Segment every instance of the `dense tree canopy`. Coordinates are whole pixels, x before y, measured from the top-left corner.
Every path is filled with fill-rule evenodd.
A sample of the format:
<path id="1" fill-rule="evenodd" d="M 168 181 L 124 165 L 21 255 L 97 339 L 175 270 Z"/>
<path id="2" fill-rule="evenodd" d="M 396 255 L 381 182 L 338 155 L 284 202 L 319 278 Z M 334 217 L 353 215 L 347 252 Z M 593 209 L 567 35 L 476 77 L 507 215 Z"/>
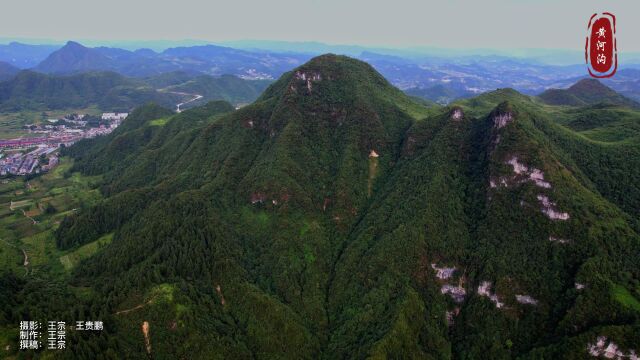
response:
<path id="1" fill-rule="evenodd" d="M 69 215 L 58 227 L 56 237 L 59 248 L 74 248 L 113 233 L 113 242 L 75 269 L 68 286 L 61 286 L 51 305 L 40 307 L 37 297 L 52 289 L 28 292 L 33 285 L 5 275 L 0 282 L 15 291 L 1 301 L 24 304 L 19 314 L 0 313 L 6 320 L 69 312 L 102 317 L 108 328 L 99 336 L 72 335 L 77 358 L 144 357 L 147 351 L 140 327 L 143 321 L 150 323 L 152 351 L 154 358 L 420 358 L 433 359 L 584 358 L 600 336 L 616 344 L 623 354 L 640 351 L 640 251 L 638 200 L 638 136 L 619 142 L 596 141 L 567 124 L 579 117 L 574 111 L 547 106 L 511 90 L 498 90 L 445 108 L 416 104 L 364 63 L 341 56 L 324 55 L 281 77 L 254 104 L 235 111 L 230 105 L 219 101 L 175 115 L 153 104 L 137 109 L 120 129 L 105 138 L 82 142 L 64 151 L 75 159 L 74 171 L 101 176 L 104 199 L 94 207 Z M 67 308 L 65 302 L 76 289 L 89 289 L 83 298 Z M 590 108 L 595 117 L 611 108 Z"/>

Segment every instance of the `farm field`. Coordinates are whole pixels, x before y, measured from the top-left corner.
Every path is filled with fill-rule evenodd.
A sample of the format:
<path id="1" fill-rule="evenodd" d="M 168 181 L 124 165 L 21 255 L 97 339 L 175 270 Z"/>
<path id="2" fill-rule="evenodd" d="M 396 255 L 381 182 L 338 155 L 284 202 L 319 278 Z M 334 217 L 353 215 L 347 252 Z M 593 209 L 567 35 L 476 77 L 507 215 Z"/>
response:
<path id="1" fill-rule="evenodd" d="M 51 172 L 34 179 L 14 178 L 0 180 L 0 268 L 24 279 L 29 278 L 64 280 L 76 264 L 94 254 L 103 246 L 107 245 L 111 239 L 109 235 L 79 248 L 60 251 L 55 244 L 54 231 L 65 215 L 91 205 L 102 197 L 96 187 L 99 177 L 89 177 L 67 173 L 73 163 L 69 158 L 61 158 L 61 164 Z M 0 345 L 4 349 L 7 345 L 14 344 L 17 333 L 16 327 L 0 328 Z"/>
<path id="2" fill-rule="evenodd" d="M 59 258 L 65 254 L 56 249 L 52 233 L 65 215 L 95 203 L 101 196 L 96 186 L 98 178 L 81 176 L 77 173 L 67 174 L 72 164 L 71 160 L 63 158 L 60 165 L 51 172 L 35 179 L 12 178 L 0 180 L 0 263 L 4 269 L 10 269 L 16 273 L 27 276 L 45 270 L 63 270 Z M 75 256 L 73 261 L 79 261 L 83 256 Z"/>

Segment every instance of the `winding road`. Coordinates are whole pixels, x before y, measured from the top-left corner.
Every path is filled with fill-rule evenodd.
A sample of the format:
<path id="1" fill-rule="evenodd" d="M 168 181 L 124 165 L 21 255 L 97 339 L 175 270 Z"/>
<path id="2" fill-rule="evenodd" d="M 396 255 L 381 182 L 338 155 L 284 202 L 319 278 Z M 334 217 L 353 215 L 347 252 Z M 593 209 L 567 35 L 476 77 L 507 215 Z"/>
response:
<path id="1" fill-rule="evenodd" d="M 187 104 L 198 100 L 204 97 L 202 96 L 204 95 L 189 93 L 172 91 L 165 89 L 160 89 L 157 91 L 173 94 L 185 96 L 191 96 L 192 98 L 186 101 L 176 104 L 176 112 L 178 113 L 182 112 L 182 111 L 181 107 Z"/>
<path id="2" fill-rule="evenodd" d="M 192 102 L 196 101 L 202 98 L 203 98 L 203 96 L 198 94 L 177 93 L 176 93 L 174 94 L 178 94 L 185 95 L 194 96 L 193 98 L 187 101 L 180 103 L 176 105 L 176 112 L 179 113 L 182 111 L 181 108 L 181 106 L 185 105 Z"/>
<path id="3" fill-rule="evenodd" d="M 134 307 L 127 309 L 118 311 L 113 314 L 115 315 L 124 314 L 130 312 L 140 309 L 150 304 L 155 300 L 156 296 L 154 296 L 146 302 L 140 304 Z"/>

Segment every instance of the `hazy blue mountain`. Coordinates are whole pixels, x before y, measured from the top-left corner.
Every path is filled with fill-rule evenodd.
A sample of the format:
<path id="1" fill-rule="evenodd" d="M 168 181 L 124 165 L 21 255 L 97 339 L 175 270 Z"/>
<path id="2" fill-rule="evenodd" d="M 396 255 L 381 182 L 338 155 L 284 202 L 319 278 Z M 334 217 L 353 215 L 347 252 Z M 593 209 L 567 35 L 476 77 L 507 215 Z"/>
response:
<path id="1" fill-rule="evenodd" d="M 337 52 L 355 53 L 358 58 L 369 63 L 396 86 L 404 90 L 411 89 L 414 93 L 421 92 L 428 94 L 428 99 L 443 103 L 451 100 L 451 96 L 431 96 L 430 92 L 449 89 L 455 93 L 454 98 L 510 87 L 529 95 L 539 94 L 547 89 L 568 87 L 587 73 L 584 64 L 570 65 L 549 65 L 531 58 L 484 54 L 473 56 L 466 53 L 444 55 L 438 52 L 408 52 L 345 46 L 335 48 Z M 201 73 L 216 76 L 230 74 L 246 79 L 274 79 L 286 72 L 308 60 L 314 51 L 325 48 L 324 43 L 309 47 L 307 52 L 286 51 L 276 43 L 270 51 L 260 48 L 248 48 L 240 49 L 215 45 L 186 46 L 169 48 L 159 53 L 149 49 L 132 51 L 111 47 L 88 48 L 76 43 L 70 42 L 39 65 L 36 70 L 51 73 L 71 73 L 92 70 L 103 70 L 116 71 L 128 76 L 147 77 L 169 72 L 180 71 L 195 74 Z M 606 79 L 604 83 L 628 97 L 640 99 L 640 69 L 621 69 L 613 79 Z"/>
<path id="2" fill-rule="evenodd" d="M 110 47 L 98 47 L 94 48 L 86 47 L 76 42 L 70 41 L 64 46 L 51 54 L 33 69 L 37 71 L 52 74 L 68 74 L 96 70 L 116 71 L 124 75 L 139 77 L 158 75 L 166 72 L 181 71 L 192 73 L 204 73 L 216 76 L 230 74 L 247 79 L 273 79 L 285 72 L 307 60 L 310 56 L 298 54 L 282 54 L 267 52 L 253 52 L 212 45 L 170 48 L 160 53 L 147 49 L 132 51 Z"/>
<path id="3" fill-rule="evenodd" d="M 20 69 L 8 63 L 1 61 L 0 62 L 0 81 L 3 81 L 8 80 L 14 77 L 20 70 Z"/>
<path id="4" fill-rule="evenodd" d="M 0 44 L 0 60 L 22 69 L 29 68 L 35 66 L 53 52 L 61 47 L 57 45 L 36 45 L 24 44 L 16 42 L 12 42 L 8 44 Z"/>
<path id="5" fill-rule="evenodd" d="M 271 79 L 275 78 L 308 60 L 310 56 L 301 54 L 283 54 L 268 52 L 254 52 L 213 45 L 203 45 L 205 46 L 178 47 L 165 50 L 160 55 L 164 60 L 169 60 L 183 69 L 189 68 L 213 75 L 232 74 L 243 78 L 256 79 Z"/>
<path id="6" fill-rule="evenodd" d="M 97 70 L 115 70 L 116 67 L 113 61 L 99 50 L 85 47 L 76 42 L 68 41 L 66 45 L 52 53 L 43 61 L 34 68 L 34 70 L 45 73 L 56 74 L 68 74 L 86 71 Z"/>
<path id="7" fill-rule="evenodd" d="M 440 84 L 427 88 L 414 88 L 406 89 L 405 92 L 409 95 L 433 101 L 441 105 L 445 105 L 457 99 L 469 97 L 473 95 L 473 93 L 462 88 L 455 88 L 451 86 Z"/>

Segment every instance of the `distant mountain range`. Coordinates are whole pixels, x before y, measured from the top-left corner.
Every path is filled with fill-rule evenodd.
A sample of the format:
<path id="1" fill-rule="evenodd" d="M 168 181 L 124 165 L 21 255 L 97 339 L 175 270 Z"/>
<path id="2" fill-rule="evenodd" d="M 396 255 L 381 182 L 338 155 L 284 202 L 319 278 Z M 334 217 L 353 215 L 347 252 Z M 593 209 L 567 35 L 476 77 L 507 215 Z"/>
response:
<path id="1" fill-rule="evenodd" d="M 212 45 L 175 48 L 171 48 L 159 53 L 146 49 L 131 51 L 121 49 L 104 47 L 92 48 L 85 47 L 78 43 L 70 41 L 66 45 L 52 53 L 35 67 L 36 71 L 53 74 L 69 74 L 92 70 L 105 70 L 116 71 L 125 75 L 137 77 L 155 75 L 166 72 L 177 71 L 187 71 L 204 73 L 212 75 L 232 74 L 247 79 L 272 79 L 305 61 L 310 56 L 298 55 L 288 55 L 262 52 L 258 53 Z"/>
<path id="2" fill-rule="evenodd" d="M 191 75 L 233 75 L 245 79 L 274 79 L 306 61 L 317 51 L 327 49 L 349 53 L 369 63 L 395 85 L 409 94 L 443 104 L 499 88 L 513 88 L 525 94 L 534 95 L 551 88 L 566 88 L 585 76 L 585 66 L 581 64 L 564 66 L 548 65 L 530 59 L 491 55 L 473 56 L 435 56 L 420 52 L 398 51 L 394 53 L 388 49 L 371 49 L 364 47 L 343 46 L 329 47 L 322 44 L 310 43 L 306 52 L 296 50 L 304 47 L 288 47 L 281 43 L 273 43 L 273 50 L 264 49 L 268 42 L 252 48 L 252 42 L 231 43 L 244 49 L 213 45 L 202 45 L 167 48 L 159 52 L 149 49 L 126 50 L 112 47 L 87 47 L 72 40 L 62 47 L 13 43 L 0 46 L 0 60 L 21 68 L 31 68 L 36 71 L 56 75 L 66 75 L 89 71 L 113 71 L 131 77 L 149 78 L 166 73 L 185 73 Z M 640 100 L 640 69 L 622 68 L 614 78 L 604 80 L 605 84 L 629 98 Z M 5 80 L 16 73 L 9 72 L 0 78 Z"/>
<path id="3" fill-rule="evenodd" d="M 0 61 L 6 62 L 16 67 L 23 69 L 31 68 L 36 66 L 54 51 L 60 48 L 60 46 L 54 45 L 38 45 L 24 44 L 16 42 L 12 42 L 8 44 L 0 44 Z"/>

